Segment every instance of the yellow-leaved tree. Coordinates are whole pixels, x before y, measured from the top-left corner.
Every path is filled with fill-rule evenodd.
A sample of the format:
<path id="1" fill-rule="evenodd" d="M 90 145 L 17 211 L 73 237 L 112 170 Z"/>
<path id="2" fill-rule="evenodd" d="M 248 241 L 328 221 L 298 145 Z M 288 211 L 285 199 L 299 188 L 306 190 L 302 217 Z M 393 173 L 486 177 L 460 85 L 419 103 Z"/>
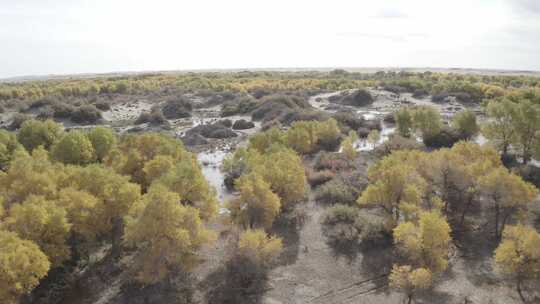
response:
<path id="1" fill-rule="evenodd" d="M 357 152 L 355 148 L 354 147 L 354 137 L 352 136 L 347 136 L 341 143 L 341 151 L 349 161 L 353 161 L 356 157 L 357 156 Z"/>
<path id="2" fill-rule="evenodd" d="M 90 194 L 99 200 L 93 213 L 94 219 L 98 224 L 94 225 L 93 235 L 108 235 L 112 244 L 112 250 L 113 256 L 119 256 L 121 248 L 121 239 L 123 228 L 123 218 L 128 212 L 133 204 L 140 199 L 141 193 L 140 186 L 136 184 L 129 182 L 129 177 L 123 176 L 116 173 L 110 168 L 104 167 L 101 165 L 94 164 L 86 167 L 69 167 L 69 178 L 65 183 L 65 187 L 70 187 Z"/>
<path id="3" fill-rule="evenodd" d="M 0 170 L 6 171 L 9 166 L 9 164 L 18 149 L 19 150 L 24 149 L 22 145 L 18 141 L 15 133 L 4 130 L 0 130 Z"/>
<path id="4" fill-rule="evenodd" d="M 422 199 L 427 187 L 425 180 L 418 174 L 415 168 L 401 159 L 400 155 L 400 151 L 384 158 L 368 169 L 368 176 L 370 183 L 366 189 L 362 192 L 357 202 L 362 207 L 379 207 L 385 212 L 388 218 L 388 228 L 392 230 L 402 217 L 409 217 L 414 216 L 416 211 L 418 211 L 423 202 Z"/>
<path id="5" fill-rule="evenodd" d="M 137 265 L 138 269 L 137 279 L 143 284 L 154 284 L 164 279 L 173 271 L 189 271 L 201 261 L 197 252 L 203 244 L 207 243 L 215 238 L 212 232 L 205 228 L 199 214 L 199 210 L 190 206 L 186 206 L 180 203 L 181 199 L 177 193 L 172 192 L 162 185 L 155 185 L 150 188 L 148 193 L 144 195 L 141 201 L 135 205 L 126 220 L 125 240 L 129 246 L 138 248 L 139 258 Z"/>
<path id="6" fill-rule="evenodd" d="M 121 138 L 116 147 L 112 149 L 104 159 L 104 163 L 113 168 L 117 172 L 131 177 L 131 181 L 139 184 L 145 191 L 150 185 L 153 180 L 147 180 L 147 175 L 144 170 L 146 164 L 158 156 L 167 156 L 171 158 L 176 162 L 186 159 L 193 159 L 194 155 L 186 151 L 181 141 L 165 135 L 154 133 L 146 133 L 135 135 L 126 135 Z"/>
<path id="7" fill-rule="evenodd" d="M 243 256 L 253 259 L 254 262 L 266 268 L 272 266 L 280 255 L 283 247 L 282 242 L 280 238 L 267 235 L 263 230 L 249 230 L 249 229 L 241 233 L 238 244 L 238 253 Z"/>
<path id="8" fill-rule="evenodd" d="M 78 190 L 71 187 L 60 190 L 57 201 L 58 206 L 64 208 L 67 212 L 67 217 L 72 226 L 72 231 L 87 240 L 94 240 L 100 231 L 97 227 L 101 224 L 97 215 L 98 210 L 103 210 L 103 201 L 91 194 L 85 191 Z"/>
<path id="9" fill-rule="evenodd" d="M 449 247 L 451 239 L 450 234 L 451 230 L 446 220 L 436 211 L 422 212 L 419 217 L 418 221 L 408 221 L 400 224 L 393 230 L 394 241 L 398 249 L 407 259 L 414 266 L 427 268 L 433 273 L 439 273 L 445 270 L 448 265 L 448 259 Z"/>
<path id="10" fill-rule="evenodd" d="M 117 139 L 116 140 L 116 135 L 112 129 L 107 127 L 98 126 L 94 128 L 87 133 L 87 136 L 91 143 L 93 147 L 97 160 L 101 162 L 106 156 L 114 147 L 116 143 Z"/>
<path id="11" fill-rule="evenodd" d="M 479 178 L 479 186 L 482 192 L 491 204 L 494 211 L 494 229 L 496 238 L 500 239 L 503 231 L 506 224 L 514 215 L 526 212 L 528 205 L 535 199 L 538 194 L 538 190 L 532 184 L 525 182 L 521 177 L 509 172 L 505 167 L 500 167 Z"/>
<path id="12" fill-rule="evenodd" d="M 305 198 L 307 182 L 303 164 L 301 159 L 294 151 L 287 148 L 276 146 L 265 155 L 264 165 L 258 167 L 259 172 L 267 183 L 269 184 L 272 191 L 280 197 L 282 209 L 287 210 Z"/>
<path id="13" fill-rule="evenodd" d="M 86 134 L 80 131 L 71 131 L 62 137 L 52 148 L 52 156 L 58 161 L 67 164 L 85 165 L 95 160 L 95 151 L 90 140 L 89 139 Z"/>
<path id="14" fill-rule="evenodd" d="M 174 166 L 158 179 L 154 182 L 165 186 L 171 191 L 177 193 L 181 198 L 184 204 L 193 206 L 199 210 L 201 218 L 206 220 L 212 218 L 217 214 L 218 206 L 215 189 L 210 185 L 203 174 L 200 166 L 195 158 L 189 157 L 176 162 Z"/>
<path id="15" fill-rule="evenodd" d="M 9 211 L 9 215 L 5 220 L 5 225 L 9 230 L 17 233 L 21 238 L 35 242 L 47 256 L 51 262 L 53 267 L 59 266 L 70 257 L 70 250 L 66 242 L 70 232 L 71 226 L 67 219 L 67 213 L 65 209 L 57 205 L 55 202 L 47 200 L 43 197 L 39 196 L 30 196 L 21 204 L 14 204 Z"/>
<path id="16" fill-rule="evenodd" d="M 52 120 L 41 121 L 35 120 L 26 120 L 22 125 L 17 136 L 20 143 L 25 147 L 27 151 L 31 152 L 37 147 L 41 146 L 47 150 L 63 136 L 63 128 L 62 124 L 57 123 Z"/>
<path id="17" fill-rule="evenodd" d="M 229 203 L 229 208 L 231 212 L 231 217 L 234 222 L 246 228 L 256 228 L 261 227 L 266 228 L 270 228 L 275 218 L 280 212 L 281 203 L 279 197 L 271 191 L 270 186 L 258 173 L 253 172 L 239 178 L 236 182 L 236 188 L 239 192 L 239 196 Z"/>
<path id="18" fill-rule="evenodd" d="M 5 203 L 9 206 L 14 203 L 19 203 L 23 201 L 30 195 L 44 196 L 48 199 L 53 199 L 57 196 L 59 184 L 63 183 L 67 177 L 63 165 L 59 163 L 52 163 L 49 159 L 48 153 L 42 148 L 37 148 L 33 151 L 31 156 L 26 153 L 21 151 L 15 155 L 13 160 L 10 164 L 8 171 L 4 173 L 0 173 L 0 194 L 4 199 Z"/>
<path id="19" fill-rule="evenodd" d="M 515 281 L 517 290 L 524 303 L 527 302 L 523 293 L 522 286 L 524 282 L 533 279 L 540 280 L 540 234 L 532 227 L 521 225 L 515 226 L 508 226 L 504 229 L 502 241 L 495 251 L 494 259 L 501 272 Z"/>
<path id="20" fill-rule="evenodd" d="M 508 99 L 505 99 L 501 101 L 490 101 L 487 106 L 487 114 L 490 119 L 482 127 L 482 134 L 502 152 L 503 156 L 507 155 L 511 144 L 516 141 L 517 135 L 514 123 L 514 120 L 516 116 L 517 108 L 516 104 Z"/>
<path id="21" fill-rule="evenodd" d="M 410 304 L 415 294 L 416 293 L 422 290 L 425 290 L 431 287 L 433 282 L 432 274 L 430 270 L 425 268 L 412 268 L 411 266 L 407 265 L 402 266 L 394 265 L 389 277 L 389 285 L 393 288 L 401 291 L 406 294 L 407 299 L 407 303 Z"/>
<path id="22" fill-rule="evenodd" d="M 50 267 L 50 263 L 47 257 L 34 242 L 21 239 L 16 233 L 0 230 L 0 302 L 6 304 L 18 304 L 20 296 L 30 292 L 38 285 L 40 280 L 48 273 Z"/>

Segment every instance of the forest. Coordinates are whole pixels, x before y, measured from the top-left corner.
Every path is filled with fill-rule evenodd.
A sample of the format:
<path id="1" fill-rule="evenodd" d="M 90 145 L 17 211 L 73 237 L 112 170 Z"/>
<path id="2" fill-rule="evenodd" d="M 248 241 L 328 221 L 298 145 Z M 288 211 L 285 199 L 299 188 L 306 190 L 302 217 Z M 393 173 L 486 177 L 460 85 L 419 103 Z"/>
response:
<path id="1" fill-rule="evenodd" d="M 540 303 L 540 76 L 520 75 L 391 71 L 364 73 L 338 69 L 330 71 L 273 72 L 269 71 L 161 73 L 0 83 L 0 302 L 8 304 L 100 304 L 209 303 Z"/>

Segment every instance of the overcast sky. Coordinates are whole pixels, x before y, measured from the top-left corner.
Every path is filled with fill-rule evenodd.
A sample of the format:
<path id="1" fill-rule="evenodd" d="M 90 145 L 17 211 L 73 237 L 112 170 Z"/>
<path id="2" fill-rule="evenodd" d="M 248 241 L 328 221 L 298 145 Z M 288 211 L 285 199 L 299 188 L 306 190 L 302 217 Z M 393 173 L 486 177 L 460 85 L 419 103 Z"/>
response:
<path id="1" fill-rule="evenodd" d="M 324 67 L 458 67 L 504 69 L 540 70 L 540 0 L 381 0 L 377 1 L 357 0 L 267 0 L 150 0 L 0 0 L 0 77 L 31 75 L 86 73 L 125 71 L 225 68 Z"/>

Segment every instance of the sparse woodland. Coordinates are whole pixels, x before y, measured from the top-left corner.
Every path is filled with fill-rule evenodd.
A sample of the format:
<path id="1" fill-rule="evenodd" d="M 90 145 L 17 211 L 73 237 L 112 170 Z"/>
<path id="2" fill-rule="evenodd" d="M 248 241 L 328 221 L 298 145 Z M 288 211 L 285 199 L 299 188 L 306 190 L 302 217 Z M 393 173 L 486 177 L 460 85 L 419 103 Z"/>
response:
<path id="1" fill-rule="evenodd" d="M 329 72 L 266 72 L 155 74 L 107 78 L 73 79 L 0 84 L 0 104 L 4 113 L 0 140 L 0 302 L 8 304 L 65 304 L 68 291 L 97 277 L 115 278 L 124 299 L 108 303 L 258 303 L 268 289 L 272 271 L 287 264 L 295 243 L 287 234 L 297 235 L 310 220 L 310 202 L 325 209 L 318 222 L 329 247 L 356 254 L 374 247 L 391 252 L 391 262 L 377 274 L 384 279 L 375 289 L 400 294 L 400 301 L 428 303 L 420 300 L 448 278 L 455 256 L 482 245 L 490 251 L 480 258 L 491 261 L 493 281 L 511 287 L 523 303 L 539 303 L 540 269 L 539 195 L 540 171 L 536 160 L 540 160 L 540 78 L 529 76 L 492 76 L 433 73 L 381 72 L 366 74 L 337 70 Z M 206 177 L 194 143 L 206 144 L 245 135 L 237 130 L 254 128 L 256 122 L 261 126 L 227 154 L 220 167 L 224 184 L 233 195 L 231 199 L 220 200 L 214 187 Z M 368 92 L 372 87 L 399 96 L 425 98 L 436 105 L 452 100 L 465 106 L 449 117 L 432 105 L 407 105 L 396 107 L 376 124 L 359 117 L 353 109 L 377 99 Z M 121 122 L 109 123 L 102 116 L 121 101 L 128 104 L 142 99 L 158 101 L 130 123 L 150 128 L 126 133 Z M 195 116 L 196 111 L 218 106 L 222 120 L 196 126 L 180 135 L 173 132 L 172 122 Z M 356 94 L 336 95 L 338 110 L 326 111 L 312 106 L 307 100 L 318 93 L 359 90 Z M 252 125 L 235 128 L 228 118 L 237 115 L 250 116 Z M 199 276 L 212 256 L 215 272 Z M 395 126 L 395 132 L 388 136 L 382 131 L 381 122 Z M 359 149 L 360 140 L 376 147 L 371 151 Z M 72 301 L 93 304 L 92 295 Z M 480 144 L 474 140 L 480 136 L 486 140 Z"/>

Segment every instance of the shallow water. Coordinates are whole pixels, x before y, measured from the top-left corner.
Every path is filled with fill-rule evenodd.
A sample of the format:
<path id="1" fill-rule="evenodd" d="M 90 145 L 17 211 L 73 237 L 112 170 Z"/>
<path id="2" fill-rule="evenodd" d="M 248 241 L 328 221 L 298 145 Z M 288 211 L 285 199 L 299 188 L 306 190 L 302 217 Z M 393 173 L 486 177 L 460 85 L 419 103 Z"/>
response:
<path id="1" fill-rule="evenodd" d="M 382 123 L 382 129 L 380 133 L 380 137 L 378 141 L 375 143 L 370 143 L 367 139 L 363 138 L 360 139 L 355 142 L 355 146 L 357 151 L 371 151 L 389 139 L 390 135 L 394 133 L 396 128 L 392 125 L 388 125 L 384 123 Z"/>
<path id="2" fill-rule="evenodd" d="M 225 177 L 220 168 L 224 159 L 231 153 L 229 152 L 225 151 L 229 149 L 217 149 L 209 151 L 204 151 L 197 154 L 198 161 L 201 165 L 203 174 L 210 184 L 211 186 L 215 188 L 218 200 L 222 204 L 228 201 L 234 197 L 234 193 L 230 192 L 225 186 L 223 182 Z"/>

